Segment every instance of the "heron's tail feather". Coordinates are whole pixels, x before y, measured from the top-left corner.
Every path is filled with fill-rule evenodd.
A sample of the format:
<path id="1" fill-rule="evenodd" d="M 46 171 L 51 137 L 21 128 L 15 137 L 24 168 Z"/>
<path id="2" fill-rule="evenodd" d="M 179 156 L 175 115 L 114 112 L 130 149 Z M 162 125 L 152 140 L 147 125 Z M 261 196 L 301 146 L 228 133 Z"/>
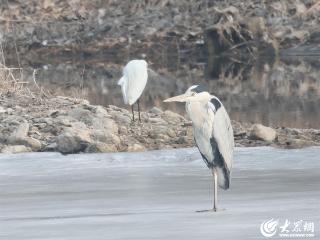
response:
<path id="1" fill-rule="evenodd" d="M 123 99 L 125 104 L 128 104 L 127 91 L 127 80 L 125 76 L 123 76 L 118 82 L 117 84 L 121 86 L 122 96 L 123 94 Z"/>
<path id="2" fill-rule="evenodd" d="M 229 189 L 230 185 L 230 172 L 226 167 L 222 166 L 223 167 L 217 167 L 218 177 L 218 183 L 219 187 L 220 187 L 225 190 L 228 189 Z"/>

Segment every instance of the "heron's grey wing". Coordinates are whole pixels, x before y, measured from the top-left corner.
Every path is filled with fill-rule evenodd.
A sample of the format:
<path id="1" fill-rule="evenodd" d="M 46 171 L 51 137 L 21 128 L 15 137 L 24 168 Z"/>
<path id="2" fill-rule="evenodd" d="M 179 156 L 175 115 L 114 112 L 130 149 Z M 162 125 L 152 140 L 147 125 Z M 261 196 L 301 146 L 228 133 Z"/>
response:
<path id="1" fill-rule="evenodd" d="M 218 146 L 219 151 L 222 156 L 224 159 L 225 165 L 229 171 L 230 173 L 232 168 L 233 160 L 234 140 L 233 131 L 230 118 L 221 102 L 219 101 L 220 105 L 218 109 L 216 108 L 214 103 L 212 103 L 212 99 L 208 104 L 209 108 L 210 109 L 214 112 L 213 135 L 214 138 Z M 216 98 L 214 101 L 218 101 Z"/>

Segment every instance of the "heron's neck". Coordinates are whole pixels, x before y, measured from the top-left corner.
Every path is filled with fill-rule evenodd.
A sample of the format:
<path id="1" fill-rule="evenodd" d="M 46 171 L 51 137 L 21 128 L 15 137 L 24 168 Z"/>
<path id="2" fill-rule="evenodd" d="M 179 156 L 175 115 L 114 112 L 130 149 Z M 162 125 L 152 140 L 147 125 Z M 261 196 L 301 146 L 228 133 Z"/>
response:
<path id="1" fill-rule="evenodd" d="M 205 106 L 206 106 L 206 103 L 198 102 L 198 101 L 196 102 L 190 102 L 186 103 L 186 109 L 188 116 L 192 122 L 194 127 L 198 127 L 202 125 L 206 119 L 207 110 Z"/>

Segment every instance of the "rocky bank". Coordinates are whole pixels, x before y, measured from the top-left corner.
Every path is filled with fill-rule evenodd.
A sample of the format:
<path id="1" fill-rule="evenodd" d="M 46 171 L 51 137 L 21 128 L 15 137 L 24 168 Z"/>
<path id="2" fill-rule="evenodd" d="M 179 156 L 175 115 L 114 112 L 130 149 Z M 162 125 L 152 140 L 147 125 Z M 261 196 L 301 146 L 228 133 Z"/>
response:
<path id="1" fill-rule="evenodd" d="M 146 112 L 142 112 L 142 122 L 132 122 L 129 110 L 119 108 L 111 105 L 107 107 L 92 105 L 85 100 L 64 97 L 36 98 L 11 95 L 6 96 L 2 95 L 0 99 L 0 152 L 5 153 L 11 153 L 35 151 L 56 151 L 66 154 L 70 153 L 95 152 L 140 151 L 155 149 L 186 147 L 194 146 L 192 128 L 189 121 L 182 116 L 171 111 L 164 111 L 154 107 Z M 263 146 L 268 145 L 289 148 L 295 148 L 313 145 L 320 145 L 320 130 L 310 129 L 306 130 L 300 129 L 279 128 L 275 129 L 258 124 L 244 124 L 233 121 L 233 124 L 236 146 Z"/>

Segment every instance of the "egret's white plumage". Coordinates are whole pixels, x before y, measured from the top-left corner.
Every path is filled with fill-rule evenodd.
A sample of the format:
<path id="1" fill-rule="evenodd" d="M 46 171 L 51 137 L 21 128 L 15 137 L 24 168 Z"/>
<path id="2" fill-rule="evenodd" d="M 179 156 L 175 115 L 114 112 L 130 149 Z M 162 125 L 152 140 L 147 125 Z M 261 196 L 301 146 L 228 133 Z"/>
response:
<path id="1" fill-rule="evenodd" d="M 123 69 L 123 75 L 119 81 L 118 80 L 118 85 L 122 86 L 121 87 L 123 97 L 125 105 L 126 104 L 133 105 L 140 97 L 146 85 L 148 76 L 147 69 L 147 62 L 144 60 L 131 60 Z"/>
<path id="2" fill-rule="evenodd" d="M 186 102 L 186 111 L 192 122 L 194 133 L 194 138 L 197 146 L 207 166 L 211 169 L 214 176 L 214 210 L 216 210 L 217 194 L 217 185 L 224 189 L 228 189 L 230 182 L 230 176 L 233 160 L 234 141 L 233 132 L 230 119 L 221 101 L 216 97 L 210 94 L 201 87 L 197 85 L 193 85 L 184 94 L 165 100 L 167 102 L 175 101 L 182 102 Z"/>

